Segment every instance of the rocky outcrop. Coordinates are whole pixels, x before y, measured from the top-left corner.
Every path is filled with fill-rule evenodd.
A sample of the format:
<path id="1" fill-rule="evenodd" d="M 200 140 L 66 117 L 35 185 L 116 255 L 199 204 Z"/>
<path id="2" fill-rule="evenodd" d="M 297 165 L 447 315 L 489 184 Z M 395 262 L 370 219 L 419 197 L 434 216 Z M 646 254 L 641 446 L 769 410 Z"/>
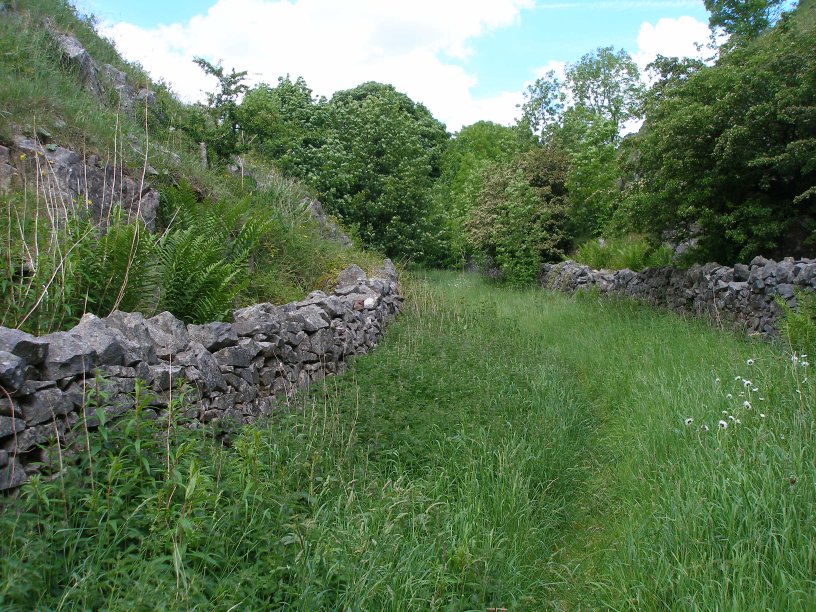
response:
<path id="1" fill-rule="evenodd" d="M 571 292 L 593 288 L 601 293 L 629 296 L 654 305 L 678 312 L 687 312 L 721 321 L 728 321 L 751 332 L 769 335 L 777 333 L 776 323 L 781 311 L 774 298 L 783 298 L 791 307 L 796 307 L 795 290 L 816 290 L 816 260 L 787 258 L 779 262 L 756 256 L 748 265 L 740 264 L 730 267 L 716 264 L 696 265 L 686 270 L 671 268 L 647 269 L 638 273 L 627 269 L 613 272 L 594 270 L 586 266 L 570 261 L 542 266 L 540 281 L 545 288 Z"/>
<path id="2" fill-rule="evenodd" d="M 356 265 L 342 274 L 333 293 L 313 292 L 304 300 L 280 306 L 262 303 L 235 311 L 232 322 L 215 322 L 202 325 L 186 325 L 168 312 L 147 318 L 138 313 L 115 312 L 102 319 L 87 314 L 75 328 L 37 338 L 15 329 L 0 328 L 0 490 L 16 488 L 28 480 L 32 473 L 53 471 L 52 460 L 55 447 L 72 448 L 77 431 L 99 426 L 98 408 L 106 419 L 114 419 L 134 409 L 138 380 L 150 394 L 142 418 L 162 418 L 171 399 L 185 396 L 181 406 L 187 425 L 197 427 L 214 422 L 245 424 L 272 413 L 292 393 L 325 376 L 344 371 L 348 357 L 365 353 L 377 346 L 386 326 L 402 308 L 395 269 L 388 259 L 383 268 L 370 280 Z"/>
<path id="3" fill-rule="evenodd" d="M 74 151 L 54 144 L 44 144 L 23 136 L 16 136 L 11 147 L 0 146 L 0 192 L 27 187 L 35 189 L 49 210 L 49 216 L 56 222 L 63 220 L 75 211 L 86 212 L 98 223 L 104 226 L 110 218 L 114 206 L 122 206 L 129 221 L 139 217 L 149 230 L 154 230 L 159 204 L 159 193 L 141 181 L 132 178 L 125 174 L 121 168 L 104 162 L 96 154 L 85 157 Z"/>
<path id="4" fill-rule="evenodd" d="M 146 87 L 134 87 L 130 82 L 126 73 L 109 64 L 99 65 L 76 37 L 59 29 L 51 20 L 46 18 L 44 24 L 47 31 L 57 47 L 63 64 L 68 68 L 75 71 L 81 83 L 89 93 L 100 99 L 110 93 L 115 94 L 120 111 L 133 115 L 138 108 L 155 103 L 155 94 Z"/>

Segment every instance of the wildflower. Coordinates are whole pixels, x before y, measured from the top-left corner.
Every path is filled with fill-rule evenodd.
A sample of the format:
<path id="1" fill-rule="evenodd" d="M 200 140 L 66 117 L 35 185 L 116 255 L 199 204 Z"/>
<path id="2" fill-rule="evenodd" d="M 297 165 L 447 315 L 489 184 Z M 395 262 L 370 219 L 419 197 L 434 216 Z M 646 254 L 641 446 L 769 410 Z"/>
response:
<path id="1" fill-rule="evenodd" d="M 726 399 L 728 400 L 732 400 L 733 399 L 733 395 L 730 393 L 726 395 Z"/>
<path id="2" fill-rule="evenodd" d="M 735 421 L 735 417 L 733 415 L 729 415 L 728 418 L 729 420 L 734 421 Z"/>
<path id="3" fill-rule="evenodd" d="M 752 390 L 752 392 L 758 392 L 759 389 L 757 387 L 753 387 Z"/>
<path id="4" fill-rule="evenodd" d="M 752 382 L 750 380 L 744 379 L 743 380 L 743 384 L 745 388 L 748 388 L 752 386 Z"/>
<path id="5" fill-rule="evenodd" d="M 766 419 L 766 414 L 762 413 L 761 412 L 759 416 L 764 419 L 765 417 Z"/>
<path id="6" fill-rule="evenodd" d="M 21 153 L 19 157 L 20 161 L 25 161 L 23 160 L 27 159 L 27 155 L 25 153 Z"/>
<path id="7" fill-rule="evenodd" d="M 807 361 L 801 361 L 800 364 L 801 367 L 807 367 L 809 366 L 809 362 Z"/>
<path id="8" fill-rule="evenodd" d="M 734 422 L 736 424 L 741 424 L 741 420 L 739 419 L 735 419 Z"/>
<path id="9" fill-rule="evenodd" d="M 728 411 L 727 410 L 723 410 L 722 413 L 725 417 L 726 416 L 728 415 Z"/>
<path id="10" fill-rule="evenodd" d="M 722 381 L 721 380 L 718 376 L 715 380 L 715 383 L 718 384 Z"/>
<path id="11" fill-rule="evenodd" d="M 720 420 L 718 423 L 719 428 L 722 429 L 727 429 L 728 425 L 727 421 L 723 420 Z"/>
<path id="12" fill-rule="evenodd" d="M 685 425 L 688 426 L 692 425 L 693 423 L 694 422 L 692 417 L 687 417 L 684 421 Z"/>
<path id="13" fill-rule="evenodd" d="M 739 376 L 736 376 L 734 380 L 736 381 L 740 381 L 742 378 L 742 377 L 738 375 Z"/>
<path id="14" fill-rule="evenodd" d="M 755 362 L 754 359 L 750 358 L 746 361 L 746 365 L 750 366 L 754 365 Z"/>
<path id="15" fill-rule="evenodd" d="M 700 428 L 701 430 L 705 432 L 709 431 L 709 427 L 707 424 L 703 423 Z"/>
<path id="16" fill-rule="evenodd" d="M 743 402 L 743 407 L 750 410 L 752 407 L 750 402 L 746 400 L 746 401 Z"/>
<path id="17" fill-rule="evenodd" d="M 762 397 L 757 398 L 760 400 L 758 401 L 765 401 L 765 399 L 766 398 Z"/>

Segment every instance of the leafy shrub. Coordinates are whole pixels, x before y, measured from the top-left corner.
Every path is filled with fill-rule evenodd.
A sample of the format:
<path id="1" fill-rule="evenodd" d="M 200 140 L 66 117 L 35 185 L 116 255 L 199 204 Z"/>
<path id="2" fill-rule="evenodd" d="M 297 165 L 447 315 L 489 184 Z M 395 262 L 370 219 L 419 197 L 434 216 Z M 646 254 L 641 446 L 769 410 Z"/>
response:
<path id="1" fill-rule="evenodd" d="M 522 284 L 535 280 L 542 261 L 555 261 L 561 258 L 569 242 L 565 229 L 567 220 L 568 202 L 565 184 L 567 179 L 569 163 L 565 152 L 553 144 L 520 154 L 509 163 L 494 165 L 486 171 L 483 186 L 476 203 L 465 223 L 465 229 L 472 247 L 483 255 L 493 258 L 508 281 L 513 284 Z"/>

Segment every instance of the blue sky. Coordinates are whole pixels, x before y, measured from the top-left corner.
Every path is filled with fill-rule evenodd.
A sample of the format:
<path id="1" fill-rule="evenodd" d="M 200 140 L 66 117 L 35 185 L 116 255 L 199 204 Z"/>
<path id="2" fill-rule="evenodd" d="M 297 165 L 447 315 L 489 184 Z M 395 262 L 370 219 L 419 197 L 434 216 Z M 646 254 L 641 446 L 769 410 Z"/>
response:
<path id="1" fill-rule="evenodd" d="M 643 66 L 657 54 L 694 54 L 693 42 L 706 42 L 708 15 L 701 0 L 407 0 L 143 0 L 139 2 L 116 0 L 75 0 L 81 11 L 92 12 L 101 20 L 103 33 L 115 40 L 120 51 L 130 60 L 138 61 L 156 78 L 163 78 L 186 100 L 198 99 L 213 84 L 191 63 L 194 55 L 248 72 L 253 82 L 275 82 L 279 75 L 303 76 L 316 93 L 327 96 L 370 79 L 389 82 L 426 106 L 453 131 L 482 118 L 504 123 L 512 121 L 526 85 L 549 68 L 559 70 L 591 50 L 608 45 L 627 49 Z"/>

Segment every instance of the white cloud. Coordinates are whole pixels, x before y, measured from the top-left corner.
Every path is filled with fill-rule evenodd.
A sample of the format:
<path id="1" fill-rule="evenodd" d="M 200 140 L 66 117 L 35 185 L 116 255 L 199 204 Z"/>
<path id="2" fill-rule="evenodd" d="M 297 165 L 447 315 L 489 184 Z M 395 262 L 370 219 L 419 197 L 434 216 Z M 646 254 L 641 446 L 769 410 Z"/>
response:
<path id="1" fill-rule="evenodd" d="M 517 22 L 521 8 L 533 7 L 534 0 L 415 0 L 407 2 L 352 0 L 220 0 L 205 12 L 186 23 L 145 29 L 127 23 L 105 24 L 102 32 L 114 40 L 125 57 L 138 62 L 155 78 L 164 78 L 184 100 L 202 100 L 202 90 L 210 90 L 214 84 L 191 61 L 197 55 L 214 63 L 222 60 L 226 69 L 247 70 L 253 82 L 265 81 L 274 84 L 279 75 L 302 76 L 315 93 L 329 97 L 333 92 L 373 80 L 390 83 L 413 99 L 422 102 L 453 131 L 481 117 L 503 122 L 508 115 L 504 105 L 511 102 L 510 115 L 514 114 L 513 93 L 504 92 L 485 99 L 474 99 L 471 91 L 477 79 L 451 60 L 460 60 L 472 54 L 469 41 L 489 31 Z"/>
<path id="2" fill-rule="evenodd" d="M 688 16 L 683 16 L 675 19 L 669 18 L 660 19 L 655 25 L 648 22 L 642 23 L 637 37 L 638 50 L 633 54 L 633 58 L 642 71 L 651 62 L 659 55 L 704 59 L 707 55 L 704 49 L 698 51 L 698 45 L 705 45 L 710 37 L 710 31 L 708 25 Z"/>

